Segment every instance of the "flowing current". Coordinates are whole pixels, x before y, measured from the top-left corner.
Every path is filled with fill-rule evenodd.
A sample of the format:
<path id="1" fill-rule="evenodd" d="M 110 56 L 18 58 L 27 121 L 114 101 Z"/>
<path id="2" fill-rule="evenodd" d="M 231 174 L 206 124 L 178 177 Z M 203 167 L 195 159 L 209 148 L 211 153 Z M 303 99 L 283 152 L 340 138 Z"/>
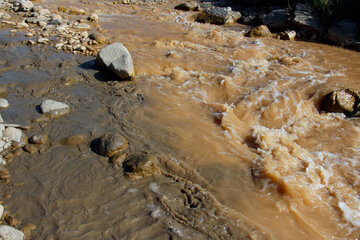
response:
<path id="1" fill-rule="evenodd" d="M 216 207 L 227 220 L 235 222 L 234 226 L 249 232 L 250 239 L 358 239 L 360 232 L 360 149 L 360 127 L 358 118 L 346 118 L 341 114 L 324 113 L 320 111 L 321 98 L 329 91 L 346 88 L 360 89 L 360 55 L 355 52 L 319 44 L 243 37 L 246 27 L 241 25 L 223 26 L 195 23 L 195 13 L 172 10 L 176 2 L 160 5 L 126 5 L 100 1 L 90 1 L 85 4 L 79 2 L 78 6 L 92 10 L 98 9 L 100 17 L 99 25 L 110 40 L 122 42 L 129 50 L 133 57 L 136 74 L 136 92 L 142 96 L 144 103 L 128 107 L 125 117 L 129 128 L 138 129 L 133 135 L 138 141 L 148 143 L 160 152 L 177 158 L 175 165 L 184 166 L 181 171 L 175 166 L 167 166 L 178 176 L 204 189 L 211 195 Z M 198 230 L 203 223 L 205 227 L 201 232 L 211 232 L 212 226 L 217 226 L 222 219 L 211 222 L 199 215 L 199 220 L 183 220 L 186 225 Z M 176 196 L 170 194 L 167 198 L 168 203 L 162 205 L 162 210 L 180 222 L 171 205 Z M 242 239 L 242 234 L 234 230 L 230 235 L 208 234 L 212 238 Z M 128 233 L 121 239 L 147 239 Z M 49 6 L 67 5 L 65 1 L 50 1 Z M 181 238 L 197 238 L 184 230 Z M 159 192 L 157 179 L 157 184 L 150 185 L 151 192 Z M 211 211 L 212 207 L 204 205 L 204 212 Z M 92 195 L 82 197 L 91 202 Z"/>

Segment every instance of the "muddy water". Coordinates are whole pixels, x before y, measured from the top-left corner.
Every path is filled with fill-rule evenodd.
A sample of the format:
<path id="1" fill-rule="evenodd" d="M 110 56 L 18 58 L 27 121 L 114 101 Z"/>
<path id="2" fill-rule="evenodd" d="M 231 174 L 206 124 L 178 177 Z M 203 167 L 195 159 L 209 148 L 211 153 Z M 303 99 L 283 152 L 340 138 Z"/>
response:
<path id="1" fill-rule="evenodd" d="M 106 82 L 112 78 L 93 69 L 91 58 L 55 53 L 48 49 L 31 52 L 26 46 L 2 49 L 6 61 L 2 65 L 1 81 L 12 88 L 8 100 L 14 103 L 13 108 L 1 113 L 6 120 L 25 122 L 29 119 L 37 119 L 40 115 L 34 110 L 43 98 L 65 99 L 74 109 L 71 114 L 51 122 L 33 123 L 34 127 L 28 134 L 48 132 L 52 143 L 35 155 L 22 155 L 11 164 L 15 189 L 5 185 L 3 191 L 12 193 L 13 197 L 5 202 L 23 222 L 31 222 L 38 226 L 33 235 L 34 239 L 154 239 L 180 238 L 203 239 L 357 239 L 360 231 L 359 166 L 359 123 L 357 118 L 347 119 L 343 115 L 321 113 L 319 108 L 321 97 L 330 90 L 341 88 L 360 88 L 358 80 L 360 57 L 358 53 L 317 44 L 301 42 L 289 42 L 266 39 L 251 39 L 243 37 L 244 26 L 221 27 L 194 23 L 193 13 L 176 12 L 171 9 L 176 4 L 133 6 L 91 1 L 84 5 L 79 2 L 77 6 L 101 10 L 99 26 L 111 41 L 120 41 L 126 45 L 133 56 L 137 76 L 134 83 Z M 108 131 L 120 132 L 130 140 L 130 152 L 149 151 L 157 155 L 166 174 L 129 182 L 123 177 L 121 169 L 114 169 L 103 159 L 89 150 L 91 140 Z M 75 144 L 65 145 L 61 140 L 70 136 L 79 136 Z M 70 76 L 75 79 L 70 86 L 61 81 L 62 76 Z M 55 9 L 58 2 L 48 2 Z"/>

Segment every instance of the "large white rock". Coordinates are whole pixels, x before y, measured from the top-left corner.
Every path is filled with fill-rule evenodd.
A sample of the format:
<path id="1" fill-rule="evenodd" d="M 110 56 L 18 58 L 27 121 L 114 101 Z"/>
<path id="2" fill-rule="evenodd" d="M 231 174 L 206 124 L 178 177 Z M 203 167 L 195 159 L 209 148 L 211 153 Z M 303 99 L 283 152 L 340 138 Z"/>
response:
<path id="1" fill-rule="evenodd" d="M 108 45 L 101 50 L 99 52 L 96 59 L 96 64 L 101 67 L 102 67 L 111 71 L 121 78 L 125 79 L 133 77 L 134 73 L 134 69 L 132 57 L 126 48 L 120 43 L 114 43 L 109 45 Z"/>
<path id="2" fill-rule="evenodd" d="M 69 112 L 70 111 L 70 107 L 67 104 L 60 102 L 48 99 L 46 100 L 45 100 L 41 103 L 40 108 L 43 114 L 46 114 L 52 116 L 60 116 L 65 114 Z"/>
<path id="3" fill-rule="evenodd" d="M 22 131 L 16 128 L 12 127 L 7 127 L 4 132 L 3 135 L 3 137 L 7 138 L 8 140 L 13 141 L 15 142 L 21 146 L 25 145 L 25 139 L 24 141 L 25 136 Z"/>
<path id="4" fill-rule="evenodd" d="M 7 108 L 9 105 L 8 101 L 6 99 L 2 98 L 0 98 L 0 108 Z"/>
<path id="5" fill-rule="evenodd" d="M 5 225 L 1 225 L 0 228 L 0 239 L 3 240 L 23 240 L 25 236 L 24 233 L 10 226 Z"/>

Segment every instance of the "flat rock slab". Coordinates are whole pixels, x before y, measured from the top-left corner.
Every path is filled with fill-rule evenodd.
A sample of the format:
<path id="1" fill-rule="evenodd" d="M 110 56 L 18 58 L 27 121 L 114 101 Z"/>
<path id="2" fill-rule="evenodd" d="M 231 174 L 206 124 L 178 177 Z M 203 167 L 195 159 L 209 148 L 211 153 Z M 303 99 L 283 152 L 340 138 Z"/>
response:
<path id="1" fill-rule="evenodd" d="M 42 113 L 50 116 L 51 117 L 55 117 L 63 115 L 69 112 L 70 111 L 70 107 L 67 104 L 60 102 L 48 99 L 46 100 L 45 100 L 41 103 L 40 108 Z"/>
<path id="2" fill-rule="evenodd" d="M 101 50 L 100 50 L 96 58 L 96 63 L 97 65 L 114 73 L 122 79 L 128 79 L 134 77 L 134 70 L 133 61 L 131 56 L 127 49 L 120 43 L 115 43 L 108 45 Z"/>
<path id="3" fill-rule="evenodd" d="M 23 240 L 25 237 L 24 233 L 10 226 L 2 225 L 0 227 L 0 239 L 5 240 Z"/>

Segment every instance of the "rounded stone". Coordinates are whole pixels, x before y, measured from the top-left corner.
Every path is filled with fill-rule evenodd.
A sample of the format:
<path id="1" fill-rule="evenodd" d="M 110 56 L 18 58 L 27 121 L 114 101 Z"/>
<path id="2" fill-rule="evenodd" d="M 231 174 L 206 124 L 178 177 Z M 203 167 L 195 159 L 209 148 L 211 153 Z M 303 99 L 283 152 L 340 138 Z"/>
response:
<path id="1" fill-rule="evenodd" d="M 0 98 L 0 108 L 5 108 L 9 107 L 9 104 L 7 100 L 3 98 Z"/>
<path id="2" fill-rule="evenodd" d="M 4 225 L 0 225 L 0 239 L 7 240 L 23 240 L 25 236 L 24 233 L 18 230 L 13 227 Z"/>
<path id="3" fill-rule="evenodd" d="M 114 156 L 114 155 L 123 151 L 128 147 L 128 142 L 125 137 L 119 134 L 110 133 L 106 134 L 105 134 L 99 138 L 97 143 L 96 148 L 99 154 L 103 156 L 110 157 Z"/>

